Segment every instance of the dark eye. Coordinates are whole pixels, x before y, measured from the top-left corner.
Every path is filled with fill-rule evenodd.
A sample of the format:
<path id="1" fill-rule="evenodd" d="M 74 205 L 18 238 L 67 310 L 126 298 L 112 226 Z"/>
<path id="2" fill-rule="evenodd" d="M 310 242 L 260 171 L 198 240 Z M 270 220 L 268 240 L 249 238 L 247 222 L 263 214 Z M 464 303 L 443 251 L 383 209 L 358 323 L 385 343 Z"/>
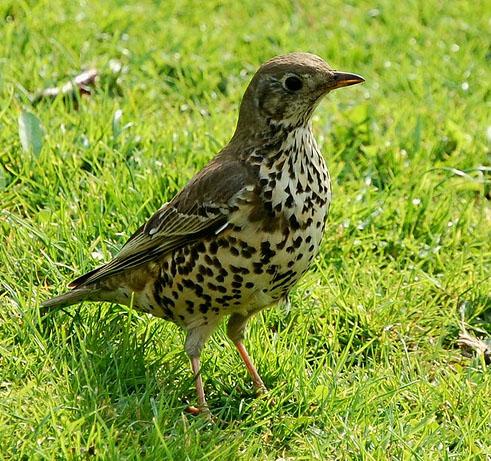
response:
<path id="1" fill-rule="evenodd" d="M 300 90 L 303 86 L 303 82 L 302 81 L 299 77 L 294 76 L 290 76 L 285 79 L 284 84 L 285 89 L 289 90 L 290 91 L 296 91 Z"/>

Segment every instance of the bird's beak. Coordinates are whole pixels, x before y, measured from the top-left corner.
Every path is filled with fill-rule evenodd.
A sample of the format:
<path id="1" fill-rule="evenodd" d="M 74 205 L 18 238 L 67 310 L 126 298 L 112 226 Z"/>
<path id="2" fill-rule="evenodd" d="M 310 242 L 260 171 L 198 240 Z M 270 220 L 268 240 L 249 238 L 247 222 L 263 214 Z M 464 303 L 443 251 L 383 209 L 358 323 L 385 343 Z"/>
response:
<path id="1" fill-rule="evenodd" d="M 356 74 L 349 73 L 337 71 L 333 71 L 333 78 L 329 84 L 329 90 L 331 90 L 360 83 L 364 82 L 365 80 L 364 78 Z"/>

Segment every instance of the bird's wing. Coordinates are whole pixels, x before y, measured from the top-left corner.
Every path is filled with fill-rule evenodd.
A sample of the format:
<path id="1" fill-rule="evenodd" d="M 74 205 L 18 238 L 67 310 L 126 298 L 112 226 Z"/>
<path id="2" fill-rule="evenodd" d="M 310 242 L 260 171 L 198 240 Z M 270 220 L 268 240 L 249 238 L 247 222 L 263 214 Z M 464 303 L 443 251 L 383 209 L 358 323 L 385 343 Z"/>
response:
<path id="1" fill-rule="evenodd" d="M 217 157 L 209 164 L 171 201 L 158 210 L 150 219 L 133 234 L 114 259 L 107 264 L 84 275 L 73 281 L 69 286 L 73 288 L 93 283 L 109 276 L 140 265 L 169 253 L 185 245 L 222 231 L 227 227 L 230 214 L 240 201 L 248 201 L 255 188 L 256 174 L 240 160 L 221 160 Z"/>

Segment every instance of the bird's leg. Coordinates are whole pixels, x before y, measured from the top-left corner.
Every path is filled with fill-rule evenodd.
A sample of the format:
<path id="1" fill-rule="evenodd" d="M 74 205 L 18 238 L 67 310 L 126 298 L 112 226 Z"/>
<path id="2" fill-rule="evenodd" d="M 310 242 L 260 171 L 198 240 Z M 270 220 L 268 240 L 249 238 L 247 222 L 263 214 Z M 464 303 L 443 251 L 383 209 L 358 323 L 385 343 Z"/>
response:
<path id="1" fill-rule="evenodd" d="M 198 413 L 204 410 L 207 411 L 208 407 L 205 396 L 202 378 L 200 370 L 200 356 L 191 357 L 191 363 L 194 379 L 195 377 L 195 383 L 198 402 L 198 406 L 197 411 L 193 411 L 194 407 L 189 407 L 190 413 Z"/>
<path id="2" fill-rule="evenodd" d="M 198 408 L 191 406 L 187 408 L 187 411 L 193 414 L 197 414 L 202 413 L 211 418 L 211 414 L 206 401 L 201 371 L 200 359 L 201 351 L 204 345 L 214 328 L 211 324 L 210 326 L 193 328 L 188 333 L 185 344 L 185 350 L 190 358 L 192 370 L 195 381 L 196 390 L 198 402 Z"/>
<path id="3" fill-rule="evenodd" d="M 253 384 L 259 394 L 261 394 L 267 391 L 267 389 L 263 381 L 257 371 L 242 341 L 244 336 L 244 330 L 249 317 L 243 316 L 239 314 L 233 314 L 230 318 L 227 327 L 227 335 L 234 343 L 241 357 L 244 362 L 253 382 Z"/>
<path id="4" fill-rule="evenodd" d="M 261 394 L 268 390 L 267 389 L 250 358 L 250 357 L 244 345 L 241 341 L 236 341 L 235 345 L 241 357 L 244 362 L 249 373 L 252 379 L 254 387 L 255 387 L 257 392 Z"/>

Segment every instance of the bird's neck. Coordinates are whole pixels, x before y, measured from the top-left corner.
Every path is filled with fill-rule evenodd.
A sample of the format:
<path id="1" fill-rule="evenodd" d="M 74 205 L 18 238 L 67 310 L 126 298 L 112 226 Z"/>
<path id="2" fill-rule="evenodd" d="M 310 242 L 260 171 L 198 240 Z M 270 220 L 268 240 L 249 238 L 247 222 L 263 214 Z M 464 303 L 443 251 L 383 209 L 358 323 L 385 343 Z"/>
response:
<path id="1" fill-rule="evenodd" d="M 312 131 L 310 119 L 297 123 L 292 123 L 288 120 L 284 121 L 276 121 L 272 119 L 266 119 L 258 123 L 247 126 L 239 123 L 230 144 L 242 147 L 237 151 L 242 152 L 246 155 L 259 155 L 263 157 L 277 157 L 280 152 L 287 155 L 289 150 L 292 154 L 299 147 L 301 143 L 306 142 L 311 145 L 315 145 L 315 140 Z"/>

